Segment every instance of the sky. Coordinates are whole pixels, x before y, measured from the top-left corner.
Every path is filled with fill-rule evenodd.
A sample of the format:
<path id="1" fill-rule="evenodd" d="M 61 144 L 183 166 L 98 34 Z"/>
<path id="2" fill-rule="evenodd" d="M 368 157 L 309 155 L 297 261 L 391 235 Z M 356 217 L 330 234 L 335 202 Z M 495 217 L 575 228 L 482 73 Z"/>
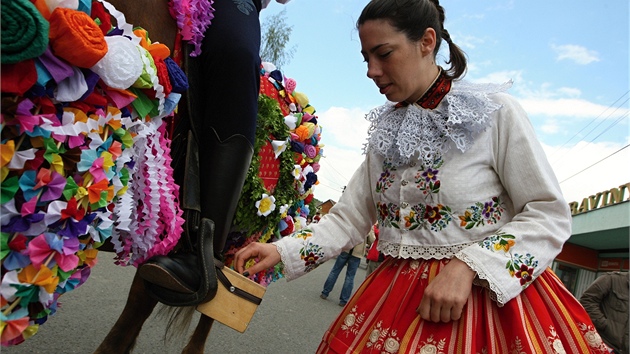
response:
<path id="1" fill-rule="evenodd" d="M 502 83 L 512 79 L 513 85 L 509 93 L 516 97 L 528 114 L 555 173 L 567 202 L 580 201 L 590 195 L 630 182 L 630 111 L 629 2 L 625 0 L 592 1 L 588 0 L 520 1 L 494 0 L 442 0 L 446 15 L 445 26 L 454 42 L 464 50 L 468 58 L 468 71 L 464 79 L 475 82 Z M 366 112 L 386 101 L 366 74 L 367 68 L 360 53 L 360 43 L 355 23 L 367 0 L 292 0 L 285 5 L 273 1 L 261 13 L 261 23 L 273 15 L 285 10 L 286 23 L 292 30 L 287 47 L 294 50 L 292 60 L 281 68 L 284 75 L 297 80 L 296 90 L 307 95 L 318 116 L 318 124 L 323 128 L 321 141 L 324 151 L 314 195 L 319 201 L 338 200 L 344 187 L 364 158 L 362 151 L 367 135 Z M 446 67 L 447 52 L 440 51 L 437 59 Z"/>

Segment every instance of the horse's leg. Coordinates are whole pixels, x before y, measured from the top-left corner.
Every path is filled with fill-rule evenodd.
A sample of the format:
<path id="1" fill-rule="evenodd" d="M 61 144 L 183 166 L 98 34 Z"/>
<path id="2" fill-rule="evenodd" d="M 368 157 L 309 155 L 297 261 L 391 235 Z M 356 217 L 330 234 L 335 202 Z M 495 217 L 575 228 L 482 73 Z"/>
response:
<path id="1" fill-rule="evenodd" d="M 144 323 L 151 314 L 157 303 L 157 301 L 150 297 L 145 288 L 142 278 L 136 272 L 130 289 L 126 304 L 119 318 L 108 334 L 98 348 L 96 349 L 95 354 L 115 354 L 130 353 L 134 346 L 137 338 Z"/>
<path id="2" fill-rule="evenodd" d="M 196 327 L 194 332 L 191 337 L 186 347 L 182 350 L 182 354 L 200 354 L 204 353 L 205 343 L 209 334 L 211 328 L 214 322 L 215 321 L 211 318 L 202 314 Z"/>

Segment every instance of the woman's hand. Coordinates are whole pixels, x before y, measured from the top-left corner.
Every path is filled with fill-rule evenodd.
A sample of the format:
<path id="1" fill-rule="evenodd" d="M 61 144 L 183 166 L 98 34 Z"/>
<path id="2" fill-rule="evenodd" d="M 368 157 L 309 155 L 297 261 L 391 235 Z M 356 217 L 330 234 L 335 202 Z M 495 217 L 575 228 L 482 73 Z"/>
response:
<path id="1" fill-rule="evenodd" d="M 423 297 L 417 311 L 424 320 L 435 322 L 447 322 L 460 319 L 464 307 L 472 290 L 472 284 L 475 277 L 476 273 L 472 270 L 462 261 L 454 257 L 429 284 L 425 290 Z"/>
<path id="2" fill-rule="evenodd" d="M 243 274 L 245 270 L 244 266 L 247 261 L 253 258 L 259 258 L 258 262 L 247 269 L 247 273 L 254 274 L 263 270 L 274 266 L 282 260 L 276 246 L 272 244 L 266 243 L 253 242 L 248 245 L 236 253 L 234 261 L 235 268 L 239 273 Z"/>

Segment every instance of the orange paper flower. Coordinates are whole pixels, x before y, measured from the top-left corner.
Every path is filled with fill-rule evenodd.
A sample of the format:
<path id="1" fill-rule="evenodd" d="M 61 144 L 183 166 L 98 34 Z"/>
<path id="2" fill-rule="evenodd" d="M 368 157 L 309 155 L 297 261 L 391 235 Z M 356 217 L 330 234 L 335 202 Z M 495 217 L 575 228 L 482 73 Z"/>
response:
<path id="1" fill-rule="evenodd" d="M 54 292 L 59 282 L 59 278 L 53 274 L 53 273 L 46 265 L 42 264 L 38 270 L 31 264 L 30 264 L 22 270 L 18 275 L 18 280 L 22 283 L 26 283 L 31 284 L 42 287 L 50 294 Z"/>
<path id="2" fill-rule="evenodd" d="M 300 141 L 303 141 L 309 138 L 310 138 L 311 134 L 308 127 L 303 125 L 301 125 L 295 129 L 295 134 L 298 135 Z"/>
<path id="3" fill-rule="evenodd" d="M 52 13 L 50 17 L 50 29 L 49 36 L 51 45 L 55 55 L 64 59 L 73 65 L 83 68 L 90 68 L 96 64 L 107 53 L 108 49 L 103 33 L 91 17 L 84 12 L 65 8 L 58 7 Z"/>

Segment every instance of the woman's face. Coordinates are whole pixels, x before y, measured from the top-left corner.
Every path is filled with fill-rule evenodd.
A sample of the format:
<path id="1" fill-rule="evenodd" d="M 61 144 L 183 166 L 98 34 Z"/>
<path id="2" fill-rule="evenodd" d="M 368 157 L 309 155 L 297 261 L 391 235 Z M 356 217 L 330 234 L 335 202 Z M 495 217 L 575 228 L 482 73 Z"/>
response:
<path id="1" fill-rule="evenodd" d="M 359 27 L 359 34 L 362 48 L 361 52 L 368 66 L 367 76 L 375 82 L 381 94 L 384 94 L 389 101 L 396 102 L 406 101 L 411 103 L 417 101 L 433 81 L 438 72 L 433 60 L 434 39 L 432 47 L 430 42 L 425 41 L 426 34 L 419 42 L 411 42 L 406 35 L 398 31 L 386 20 L 368 20 Z M 434 31 L 430 28 L 427 32 Z"/>

